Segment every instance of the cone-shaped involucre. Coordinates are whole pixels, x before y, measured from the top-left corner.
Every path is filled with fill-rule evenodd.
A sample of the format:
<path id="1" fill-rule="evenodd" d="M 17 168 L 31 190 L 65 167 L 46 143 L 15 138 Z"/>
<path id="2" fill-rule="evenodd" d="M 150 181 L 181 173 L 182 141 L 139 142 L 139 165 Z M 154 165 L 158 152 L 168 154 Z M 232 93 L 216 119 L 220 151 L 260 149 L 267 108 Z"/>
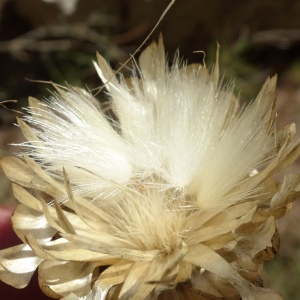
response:
<path id="1" fill-rule="evenodd" d="M 22 159 L 7 157 L 1 159 L 1 167 L 13 183 L 14 196 L 22 203 L 17 207 L 12 220 L 15 231 L 24 244 L 0 251 L 0 280 L 19 288 L 25 288 L 37 266 L 39 273 L 39 285 L 49 297 L 68 299 L 170 299 L 177 296 L 181 299 L 282 299 L 275 292 L 262 288 L 261 272 L 263 262 L 272 258 L 278 247 L 275 219 L 282 217 L 299 192 L 299 175 L 287 175 L 282 184 L 272 179 L 272 175 L 293 162 L 299 156 L 299 141 L 291 142 L 295 134 L 295 125 L 290 125 L 281 130 L 275 128 L 275 77 L 267 79 L 255 102 L 239 107 L 239 100 L 233 96 L 231 85 L 223 86 L 218 83 L 218 63 L 212 74 L 202 65 L 186 65 L 176 56 L 172 66 L 168 69 L 161 37 L 158 44 L 153 43 L 140 55 L 139 64 L 129 79 L 118 79 L 100 54 L 95 66 L 110 95 L 110 108 L 116 118 L 110 119 L 92 95 L 79 88 L 56 88 L 56 92 L 46 101 L 41 102 L 31 97 L 27 116 L 17 121 L 27 140 Z"/>

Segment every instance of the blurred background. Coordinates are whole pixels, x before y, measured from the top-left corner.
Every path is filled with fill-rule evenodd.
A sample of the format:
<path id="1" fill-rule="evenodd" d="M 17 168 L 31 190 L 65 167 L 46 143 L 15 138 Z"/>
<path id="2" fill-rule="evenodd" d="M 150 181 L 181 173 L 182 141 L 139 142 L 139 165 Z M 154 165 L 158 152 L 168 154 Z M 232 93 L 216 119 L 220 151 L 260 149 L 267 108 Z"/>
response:
<path id="1" fill-rule="evenodd" d="M 166 0 L 0 0 L 0 102 L 8 100 L 18 100 L 4 104 L 10 110 L 0 107 L 0 155 L 4 156 L 19 150 L 8 144 L 20 142 L 23 138 L 17 127 L 13 125 L 16 116 L 27 104 L 27 96 L 42 98 L 49 95 L 50 85 L 39 81 L 51 81 L 61 84 L 67 83 L 93 90 L 101 85 L 92 64 L 96 51 L 100 52 L 111 64 L 114 68 L 118 68 L 139 46 L 153 27 L 168 4 Z M 216 41 L 221 45 L 220 58 L 220 69 L 226 81 L 234 79 L 236 92 L 243 101 L 251 101 L 256 95 L 267 76 L 278 73 L 278 128 L 294 121 L 300 129 L 300 0 L 254 0 L 250 1 L 228 0 L 177 0 L 146 44 L 148 44 L 162 32 L 170 61 L 177 49 L 188 62 L 203 62 L 204 56 L 200 50 L 204 50 L 206 64 L 210 65 L 215 61 Z M 265 271 L 265 284 L 282 293 L 285 299 L 300 299 L 300 224 L 299 220 L 300 206 L 296 201 L 291 211 L 279 224 L 281 247 L 276 259 L 266 264 Z M 0 176 L 0 206 L 6 208 L 16 205 L 10 189 L 10 184 L 1 171 Z M 20 299 L 32 299 L 33 293 L 25 292 L 13 294 Z M 0 288 L 1 295 L 13 292 L 1 283 Z M 0 232 L 0 246 L 4 247 L 7 236 Z M 300 165 L 298 161 L 289 171 L 300 172 Z M 0 218 L 4 219 L 0 209 Z M 7 243 L 17 242 L 11 240 Z"/>

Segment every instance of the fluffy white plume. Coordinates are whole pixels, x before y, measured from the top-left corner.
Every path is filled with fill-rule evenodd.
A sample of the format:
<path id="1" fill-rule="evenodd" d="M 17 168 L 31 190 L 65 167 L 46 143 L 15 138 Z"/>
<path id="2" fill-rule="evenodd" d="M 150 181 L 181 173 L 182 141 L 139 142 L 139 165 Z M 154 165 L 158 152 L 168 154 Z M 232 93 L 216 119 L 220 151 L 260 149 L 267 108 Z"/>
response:
<path id="1" fill-rule="evenodd" d="M 182 65 L 176 57 L 170 70 L 167 65 L 161 39 L 158 45 L 154 43 L 143 52 L 139 61 L 140 67 L 133 70 L 133 75 L 128 82 L 123 79 L 119 82 L 110 68 L 102 57 L 98 56 L 99 66 L 95 63 L 98 73 L 107 85 L 111 99 L 111 104 L 118 123 L 108 119 L 101 111 L 92 95 L 81 89 L 60 90 L 47 101 L 32 108 L 30 116 L 25 117 L 25 121 L 33 126 L 39 141 L 24 143 L 28 153 L 38 161 L 52 174 L 59 176 L 62 166 L 66 169 L 77 192 L 87 194 L 92 198 L 114 194 L 117 185 L 126 186 L 132 181 L 147 184 L 161 184 L 165 188 L 171 187 L 185 190 L 192 195 L 197 194 L 199 205 L 207 208 L 223 205 L 227 206 L 250 195 L 252 191 L 239 189 L 238 185 L 247 180 L 252 171 L 262 166 L 270 157 L 266 156 L 276 144 L 269 121 L 271 112 L 267 111 L 274 100 L 274 88 L 275 78 L 268 79 L 253 105 L 247 105 L 237 113 L 238 100 L 232 95 L 232 86 L 219 87 L 217 76 L 210 76 L 206 68 L 200 65 Z"/>

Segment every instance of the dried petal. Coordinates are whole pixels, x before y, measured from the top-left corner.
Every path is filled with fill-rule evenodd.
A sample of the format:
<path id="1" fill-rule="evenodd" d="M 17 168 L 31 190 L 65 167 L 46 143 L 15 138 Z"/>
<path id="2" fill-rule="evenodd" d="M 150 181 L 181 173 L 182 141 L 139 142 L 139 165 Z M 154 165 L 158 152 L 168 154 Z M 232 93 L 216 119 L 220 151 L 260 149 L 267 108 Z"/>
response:
<path id="1" fill-rule="evenodd" d="M 1 262 L 0 265 L 0 279 L 4 282 L 13 286 L 17 288 L 23 288 L 28 285 L 29 282 L 38 265 L 41 263 L 42 259 L 36 256 L 34 252 L 30 248 L 28 245 L 21 244 L 21 245 L 16 246 L 6 249 L 0 251 Z M 19 262 L 22 261 L 22 263 Z"/>

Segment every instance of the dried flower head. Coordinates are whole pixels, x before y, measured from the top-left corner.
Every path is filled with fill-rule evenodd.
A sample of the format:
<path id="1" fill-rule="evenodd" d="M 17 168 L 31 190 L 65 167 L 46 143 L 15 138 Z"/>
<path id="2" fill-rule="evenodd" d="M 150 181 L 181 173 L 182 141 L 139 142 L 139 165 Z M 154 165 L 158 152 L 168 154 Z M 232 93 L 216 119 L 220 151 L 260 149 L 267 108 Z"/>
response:
<path id="1" fill-rule="evenodd" d="M 117 78 L 105 60 L 99 55 L 96 70 L 106 85 L 110 99 L 111 115 L 104 112 L 91 94 L 82 89 L 57 87 L 51 98 L 42 102 L 31 98 L 27 116 L 17 121 L 28 142 L 23 143 L 24 151 L 22 158 L 6 157 L 1 159 L 1 166 L 13 183 L 14 196 L 21 202 L 12 218 L 14 229 L 24 244 L 0 251 L 0 279 L 17 288 L 25 288 L 37 267 L 40 287 L 49 297 L 67 299 L 197 299 L 282 299 L 277 293 L 262 287 L 261 275 L 263 262 L 272 258 L 279 247 L 275 221 L 286 213 L 299 191 L 300 175 L 286 175 L 282 184 L 271 176 L 290 164 L 298 157 L 300 150 L 299 141 L 291 142 L 295 134 L 294 124 L 277 131 L 275 124 L 275 77 L 269 78 L 253 103 L 239 107 L 239 101 L 233 94 L 233 85 L 219 85 L 218 63 L 211 74 L 203 65 L 186 65 L 177 58 L 169 69 L 161 37 L 158 44 L 152 43 L 141 55 L 130 79 Z"/>

